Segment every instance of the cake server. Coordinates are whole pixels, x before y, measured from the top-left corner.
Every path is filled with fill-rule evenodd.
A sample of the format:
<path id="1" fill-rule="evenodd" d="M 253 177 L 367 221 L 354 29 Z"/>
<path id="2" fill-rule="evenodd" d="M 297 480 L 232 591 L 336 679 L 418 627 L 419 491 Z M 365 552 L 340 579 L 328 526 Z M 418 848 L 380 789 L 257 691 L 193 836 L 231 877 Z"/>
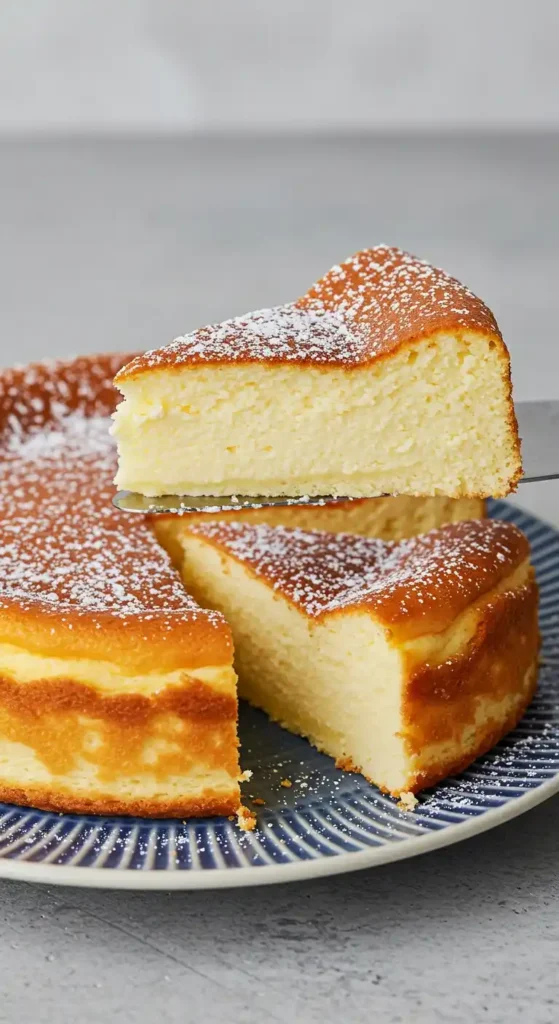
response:
<path id="1" fill-rule="evenodd" d="M 154 498 L 128 491 L 120 491 L 114 496 L 113 503 L 119 510 L 144 514 L 186 514 L 194 512 L 218 513 L 224 511 L 281 506 L 313 506 L 352 500 L 345 497 L 317 496 L 291 497 L 281 496 L 277 497 L 237 495 L 229 496 L 206 496 L 168 495 Z M 559 479 L 559 400 L 519 402 L 515 406 L 522 445 L 523 477 L 521 483 Z"/>

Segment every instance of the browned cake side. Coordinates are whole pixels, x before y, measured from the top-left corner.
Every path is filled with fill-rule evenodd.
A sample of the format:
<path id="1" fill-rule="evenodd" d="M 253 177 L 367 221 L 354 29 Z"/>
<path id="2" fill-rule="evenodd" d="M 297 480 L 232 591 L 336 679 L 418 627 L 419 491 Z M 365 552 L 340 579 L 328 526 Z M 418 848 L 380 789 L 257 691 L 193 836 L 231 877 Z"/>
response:
<path id="1" fill-rule="evenodd" d="M 487 752 L 520 721 L 537 688 L 540 641 L 538 625 L 538 590 L 532 569 L 523 587 L 504 591 L 480 601 L 473 634 L 462 651 L 442 660 L 440 651 L 438 660 L 432 663 L 417 656 L 411 648 L 407 657 L 408 682 L 403 707 L 406 743 L 410 754 L 418 756 L 428 747 L 439 745 L 441 752 L 427 767 L 417 770 L 411 790 L 417 792 L 465 769 L 473 760 Z M 501 703 L 501 708 L 476 725 L 476 714 L 482 702 Z M 448 758 L 444 745 L 456 749 L 462 736 L 470 725 L 472 729 L 471 741 L 465 750 Z"/>
<path id="2" fill-rule="evenodd" d="M 143 520 L 118 513 L 111 505 L 116 454 L 107 430 L 116 395 L 111 382 L 123 356 L 99 356 L 63 364 L 39 365 L 2 373 L 0 382 L 0 798 L 50 809 L 150 815 L 191 815 L 232 813 L 238 809 L 237 702 L 230 629 L 220 615 L 201 610 L 187 594 L 168 558 Z M 200 773 L 200 783 L 189 785 L 193 770 Z M 146 791 L 133 780 L 150 777 Z"/>

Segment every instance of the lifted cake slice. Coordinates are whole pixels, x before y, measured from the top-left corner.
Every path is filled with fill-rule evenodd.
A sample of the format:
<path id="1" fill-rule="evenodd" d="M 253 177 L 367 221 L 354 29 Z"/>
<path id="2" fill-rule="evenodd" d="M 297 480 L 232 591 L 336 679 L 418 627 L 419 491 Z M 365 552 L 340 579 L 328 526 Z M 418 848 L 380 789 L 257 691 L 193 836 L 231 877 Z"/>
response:
<path id="1" fill-rule="evenodd" d="M 339 767 L 357 771 L 394 796 L 416 792 L 463 768 L 490 748 L 519 721 L 536 688 L 538 654 L 537 591 L 526 538 L 511 524 L 489 520 L 455 523 L 417 538 L 397 543 L 358 537 L 237 523 L 199 525 L 181 534 L 181 553 L 173 552 L 190 592 L 204 605 L 223 612 L 233 630 L 240 694 L 287 728 L 306 737 L 321 750 L 336 758 Z"/>
<path id="2" fill-rule="evenodd" d="M 518 433 L 511 397 L 509 356 L 493 315 L 481 300 L 449 275 L 399 250 L 382 246 L 360 252 L 329 272 L 299 301 L 201 328 L 163 348 L 138 357 L 118 373 L 115 383 L 125 397 L 116 414 L 114 429 L 119 447 L 118 487 L 148 495 L 324 495 L 368 497 L 384 494 L 460 497 L 504 496 L 514 489 L 521 473 Z"/>

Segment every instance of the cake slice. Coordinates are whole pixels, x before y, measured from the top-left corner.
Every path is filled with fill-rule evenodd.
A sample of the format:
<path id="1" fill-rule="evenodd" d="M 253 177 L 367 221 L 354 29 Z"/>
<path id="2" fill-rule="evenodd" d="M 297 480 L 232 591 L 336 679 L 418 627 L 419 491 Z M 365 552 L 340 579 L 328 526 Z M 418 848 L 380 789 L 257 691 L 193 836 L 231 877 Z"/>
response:
<path id="1" fill-rule="evenodd" d="M 457 523 L 398 544 L 358 537 L 233 523 L 198 524 L 182 534 L 180 566 L 188 589 L 202 605 L 222 612 L 232 627 L 241 695 L 336 759 L 340 768 L 357 771 L 394 797 L 414 793 L 462 769 L 492 746 L 519 721 L 536 688 L 538 653 L 537 591 L 526 538 L 512 524 L 488 520 Z"/>
<path id="2" fill-rule="evenodd" d="M 511 397 L 509 356 L 493 315 L 481 300 L 449 275 L 399 250 L 382 246 L 360 252 L 331 270 L 298 301 L 201 328 L 163 348 L 139 356 L 120 371 L 115 380 L 125 399 L 116 413 L 114 429 L 121 455 L 116 486 L 149 495 L 327 495 L 369 497 L 384 494 L 460 497 L 504 496 L 514 489 L 521 475 L 518 433 Z"/>

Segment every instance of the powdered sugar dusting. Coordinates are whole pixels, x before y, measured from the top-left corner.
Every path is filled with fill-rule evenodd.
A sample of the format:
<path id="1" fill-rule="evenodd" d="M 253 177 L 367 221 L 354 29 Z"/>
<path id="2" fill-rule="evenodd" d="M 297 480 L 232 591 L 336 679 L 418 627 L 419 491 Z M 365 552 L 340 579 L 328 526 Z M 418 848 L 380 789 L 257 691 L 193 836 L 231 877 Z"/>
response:
<path id="1" fill-rule="evenodd" d="M 216 362 L 229 359 L 242 360 L 298 362 L 304 359 L 317 363 L 355 361 L 363 347 L 363 341 L 358 325 L 352 325 L 341 315 L 333 311 L 299 308 L 294 303 L 267 309 L 263 309 L 208 326 L 176 339 L 166 348 L 149 351 L 139 361 L 152 368 L 176 360 Z"/>
<path id="2" fill-rule="evenodd" d="M 435 613 L 452 617 L 476 597 L 491 589 L 529 555 L 527 541 L 518 529 L 510 523 L 491 520 L 454 523 L 424 535 L 400 542 L 389 542 L 357 536 L 237 523 L 212 523 L 194 527 L 193 532 L 213 540 L 301 608 L 313 619 L 353 606 L 368 605 L 384 620 L 402 620 Z"/>
<path id="3" fill-rule="evenodd" d="M 401 344 L 436 331 L 464 328 L 499 335 L 497 325 L 489 309 L 468 289 L 443 271 L 399 249 L 381 245 L 360 252 L 332 269 L 297 302 L 258 311 L 205 327 L 175 339 L 171 344 L 140 356 L 121 373 L 120 380 L 149 369 L 183 363 L 267 361 L 348 366 L 369 362 L 394 350 Z"/>
<path id="4" fill-rule="evenodd" d="M 361 251 L 340 265 L 333 268 L 313 287 L 300 302 L 306 306 L 323 310 L 335 310 L 350 323 L 358 325 L 366 339 L 366 358 L 391 351 L 404 341 L 435 331 L 459 327 L 499 334 L 498 328 L 490 311 L 474 293 L 444 271 L 399 249 L 382 246 Z"/>
<path id="5" fill-rule="evenodd" d="M 131 617 L 148 621 L 157 617 L 160 629 L 170 628 L 178 615 L 222 621 L 219 615 L 200 610 L 184 590 L 180 579 L 144 521 L 115 511 L 111 503 L 117 456 L 109 433 L 110 413 L 116 394 L 107 390 L 111 377 L 98 377 L 98 365 L 93 359 L 90 364 L 76 367 L 71 380 L 55 367 L 8 372 L 0 380 L 0 401 L 3 447 L 0 465 L 0 609 L 16 602 L 21 608 L 38 604 L 57 613 L 58 621 L 71 621 L 75 615 L 116 615 L 124 622 Z"/>

